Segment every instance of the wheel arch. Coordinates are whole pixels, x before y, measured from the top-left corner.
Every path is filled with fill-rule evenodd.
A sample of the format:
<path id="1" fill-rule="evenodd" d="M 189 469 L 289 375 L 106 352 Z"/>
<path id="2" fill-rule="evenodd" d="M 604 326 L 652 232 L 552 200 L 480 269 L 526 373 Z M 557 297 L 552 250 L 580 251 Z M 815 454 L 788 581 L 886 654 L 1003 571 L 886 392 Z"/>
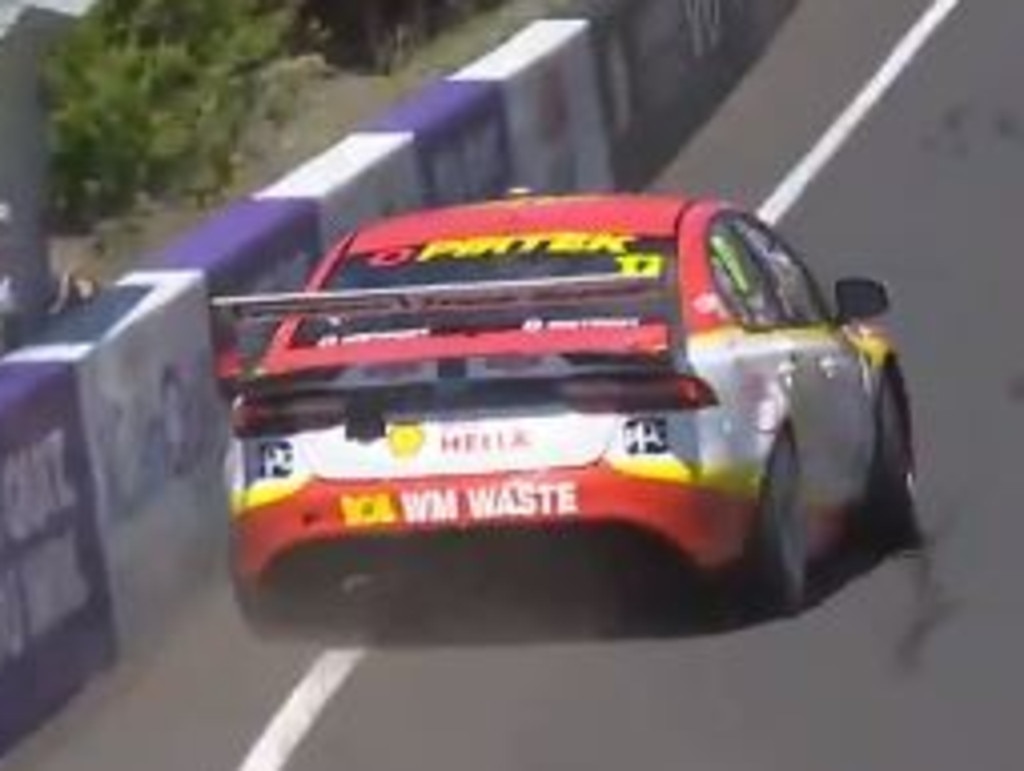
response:
<path id="1" fill-rule="evenodd" d="M 916 459 L 914 441 L 914 422 L 911 401 L 903 369 L 899 357 L 894 353 L 889 352 L 885 357 L 879 369 L 879 376 L 878 385 L 879 389 L 887 384 L 893 388 L 899 409 L 902 430 L 910 456 L 911 464 L 916 465 Z"/>

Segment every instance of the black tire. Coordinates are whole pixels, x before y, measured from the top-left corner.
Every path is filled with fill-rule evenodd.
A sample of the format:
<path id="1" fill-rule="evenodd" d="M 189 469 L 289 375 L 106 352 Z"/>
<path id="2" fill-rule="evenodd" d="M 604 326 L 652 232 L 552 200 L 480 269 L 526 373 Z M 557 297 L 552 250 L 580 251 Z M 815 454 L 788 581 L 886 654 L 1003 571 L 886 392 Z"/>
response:
<path id="1" fill-rule="evenodd" d="M 857 540 L 867 547 L 888 553 L 916 549 L 923 541 L 917 517 L 914 487 L 914 471 L 907 420 L 902 408 L 895 376 L 886 373 L 881 383 L 875 405 L 876 439 L 867 489 L 854 529 Z"/>
<path id="2" fill-rule="evenodd" d="M 786 431 L 779 436 L 769 458 L 761 487 L 757 516 L 745 559 L 742 603 L 752 607 L 756 614 L 789 616 L 799 613 L 804 607 L 807 576 L 806 534 L 799 513 L 800 472 L 796 446 L 790 433 Z"/>

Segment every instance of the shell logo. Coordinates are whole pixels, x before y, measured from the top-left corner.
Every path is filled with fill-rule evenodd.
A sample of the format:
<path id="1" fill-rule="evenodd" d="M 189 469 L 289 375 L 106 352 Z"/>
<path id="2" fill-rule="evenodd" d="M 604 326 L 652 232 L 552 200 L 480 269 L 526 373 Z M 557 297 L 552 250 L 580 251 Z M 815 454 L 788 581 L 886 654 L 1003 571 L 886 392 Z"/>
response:
<path id="1" fill-rule="evenodd" d="M 387 442 L 392 455 L 400 459 L 410 459 L 418 455 L 425 442 L 425 433 L 422 426 L 413 424 L 393 425 L 389 427 L 387 434 Z"/>

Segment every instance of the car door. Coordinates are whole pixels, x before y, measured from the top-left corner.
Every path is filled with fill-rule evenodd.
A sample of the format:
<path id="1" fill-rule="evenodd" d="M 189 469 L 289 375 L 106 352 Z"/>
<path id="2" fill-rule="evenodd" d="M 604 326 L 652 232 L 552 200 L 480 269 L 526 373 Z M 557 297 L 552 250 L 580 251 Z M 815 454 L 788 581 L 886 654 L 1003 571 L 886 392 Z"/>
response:
<path id="1" fill-rule="evenodd" d="M 749 246 L 754 256 L 763 266 L 781 304 L 787 327 L 797 351 L 797 365 L 807 389 L 804 403 L 815 438 L 817 474 L 831 505 L 840 505 L 851 501 L 859 494 L 870 453 L 873 424 L 865 377 L 866 371 L 862 356 L 837 329 L 814 277 L 793 250 L 780 235 L 752 216 L 739 216 L 734 223 L 739 235 Z"/>
<path id="2" fill-rule="evenodd" d="M 742 334 L 730 336 L 723 346 L 723 382 L 714 385 L 729 395 L 730 407 L 739 425 L 735 438 L 734 452 L 742 457 L 763 452 L 766 440 L 777 431 L 779 418 L 784 417 L 792 423 L 800 457 L 804 512 L 816 509 L 817 492 L 825 480 L 819 461 L 821 436 L 815 425 L 812 404 L 816 382 L 808 379 L 806 367 L 801 367 L 798 342 L 788 331 L 789 322 L 768 273 L 747 241 L 740 236 L 735 212 L 723 212 L 710 224 L 707 244 L 709 263 L 715 287 L 733 321 L 742 328 Z"/>

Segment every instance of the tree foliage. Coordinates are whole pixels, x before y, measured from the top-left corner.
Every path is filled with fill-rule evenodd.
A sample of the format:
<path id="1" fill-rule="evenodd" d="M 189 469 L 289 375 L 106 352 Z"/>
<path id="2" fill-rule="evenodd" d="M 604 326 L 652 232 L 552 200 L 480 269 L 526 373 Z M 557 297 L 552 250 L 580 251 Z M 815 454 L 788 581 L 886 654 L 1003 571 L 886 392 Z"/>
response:
<path id="1" fill-rule="evenodd" d="M 336 63 L 387 71 L 400 62 L 419 42 L 477 12 L 502 4 L 503 0 L 102 0 L 50 58 L 47 76 L 53 136 L 53 206 L 60 224 L 88 227 L 101 218 L 130 210 L 141 197 L 204 196 L 219 192 L 230 182 L 238 157 L 240 135 L 265 89 L 264 64 L 290 54 L 293 47 L 318 49 Z"/>
<path id="2" fill-rule="evenodd" d="M 284 51 L 294 16 L 291 4 L 264 0 L 102 0 L 92 13 L 80 24 L 50 60 L 47 75 L 53 130 L 53 197 L 57 215 L 65 222 L 82 223 L 131 207 L 139 196 L 218 190 L 229 179 L 239 136 L 256 95 L 260 66 Z"/>

